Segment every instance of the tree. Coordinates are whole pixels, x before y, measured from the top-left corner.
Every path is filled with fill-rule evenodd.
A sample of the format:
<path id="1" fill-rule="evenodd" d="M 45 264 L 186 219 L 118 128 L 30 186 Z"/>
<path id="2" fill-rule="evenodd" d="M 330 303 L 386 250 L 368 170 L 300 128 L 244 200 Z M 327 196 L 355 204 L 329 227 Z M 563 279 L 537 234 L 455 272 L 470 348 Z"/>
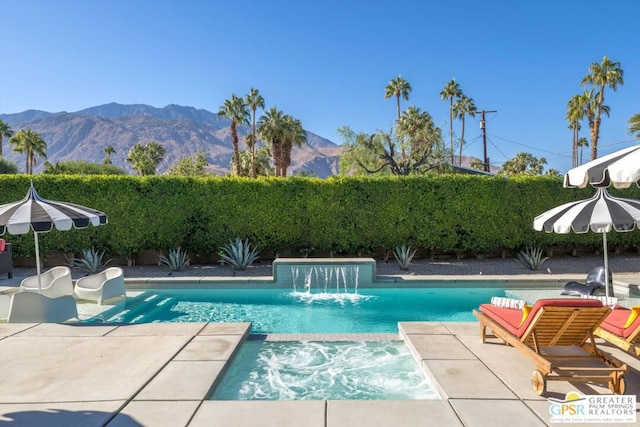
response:
<path id="1" fill-rule="evenodd" d="M 286 123 L 286 115 L 275 107 L 271 107 L 260 118 L 258 122 L 257 132 L 261 139 L 268 143 L 275 166 L 275 176 L 282 176 L 282 166 L 280 160 L 282 158 L 282 154 L 287 126 Z"/>
<path id="2" fill-rule="evenodd" d="M 481 171 L 484 171 L 484 162 L 481 160 L 477 158 L 474 158 L 471 162 L 470 167 L 473 169 Z"/>
<path id="3" fill-rule="evenodd" d="M 340 175 L 385 174 L 401 175 L 420 174 L 436 169 L 441 165 L 443 156 L 441 132 L 433 123 L 431 116 L 415 107 L 410 107 L 403 115 L 398 123 L 396 134 L 379 131 L 370 135 L 362 132 L 357 134 L 347 126 L 337 129 L 342 138 L 344 150 L 340 158 Z M 401 154 L 400 146 L 405 147 L 405 155 Z"/>
<path id="4" fill-rule="evenodd" d="M 44 163 L 45 168 L 44 169 L 43 174 L 59 174 L 82 175 L 127 175 L 127 171 L 117 166 L 110 164 L 93 163 L 81 160 L 58 161 L 54 164 L 47 162 Z"/>
<path id="5" fill-rule="evenodd" d="M 27 129 L 27 131 L 21 130 L 8 140 L 13 146 L 13 151 L 21 154 L 25 152 L 26 158 L 25 173 L 32 175 L 33 167 L 36 163 L 36 157 L 38 156 L 46 159 L 47 144 L 38 133 L 34 132 L 30 129 Z"/>
<path id="6" fill-rule="evenodd" d="M 149 175 L 155 175 L 157 167 L 162 161 L 166 152 L 163 146 L 154 140 L 146 144 L 136 143 L 130 150 L 126 159 L 126 161 L 132 165 L 132 169 L 142 176 Z"/>
<path id="7" fill-rule="evenodd" d="M 0 158 L 4 157 L 3 156 L 3 148 L 2 143 L 5 137 L 9 139 L 14 135 L 14 133 L 11 129 L 8 124 L 7 124 L 1 120 L 0 121 Z"/>
<path id="8" fill-rule="evenodd" d="M 412 89 L 410 83 L 403 78 L 399 74 L 397 79 L 391 79 L 389 83 L 385 88 L 385 92 L 384 97 L 385 100 L 392 97 L 396 96 L 397 106 L 397 115 L 398 121 L 401 117 L 400 100 L 401 96 L 403 99 L 408 101 L 410 93 Z"/>
<path id="9" fill-rule="evenodd" d="M 569 123 L 569 128 L 573 131 L 572 140 L 572 167 L 578 166 L 578 149 L 579 131 L 581 128 L 580 123 L 585 117 L 588 100 L 584 95 L 577 94 L 570 99 L 567 105 L 567 112 L 565 118 Z"/>
<path id="10" fill-rule="evenodd" d="M 584 147 L 588 147 L 588 141 L 586 137 L 580 137 L 577 142 L 577 146 L 579 150 L 579 161 L 578 166 L 583 164 L 583 149 Z"/>
<path id="11" fill-rule="evenodd" d="M 19 173 L 19 169 L 17 164 L 16 163 L 5 158 L 0 158 L 0 174 L 17 174 Z"/>
<path id="12" fill-rule="evenodd" d="M 199 176 L 201 177 L 211 175 L 205 170 L 208 163 L 205 152 L 204 150 L 200 150 L 196 155 L 183 158 L 169 168 L 166 174 L 172 176 Z"/>
<path id="13" fill-rule="evenodd" d="M 257 141 L 256 138 L 256 112 L 258 108 L 265 109 L 265 101 L 257 89 L 251 88 L 249 94 L 245 95 L 244 101 L 250 110 L 251 111 L 252 129 L 251 138 L 245 138 L 245 141 L 250 149 L 251 155 L 251 176 L 256 179 L 257 173 L 257 169 L 255 147 Z"/>
<path id="14" fill-rule="evenodd" d="M 446 84 L 440 94 L 441 99 L 445 101 L 449 100 L 450 104 L 449 108 L 450 116 L 450 131 L 449 133 L 450 137 L 451 165 L 454 161 L 453 156 L 454 156 L 453 139 L 453 99 L 461 96 L 462 92 L 459 85 L 454 78 Z"/>
<path id="15" fill-rule="evenodd" d="M 282 176 L 286 178 L 287 170 L 291 163 L 291 153 L 294 145 L 300 147 L 302 144 L 307 142 L 307 135 L 300 120 L 296 119 L 289 115 L 286 115 L 284 119 L 285 123 L 285 133 L 283 143 L 283 148 L 281 152 L 282 156 L 281 163 L 281 168 Z"/>
<path id="16" fill-rule="evenodd" d="M 601 114 L 603 110 L 604 100 L 604 93 L 606 86 L 616 91 L 618 85 L 624 85 L 623 75 L 623 71 L 620 67 L 620 62 L 613 62 L 605 55 L 601 63 L 594 62 L 590 65 L 588 73 L 581 81 L 581 85 L 590 85 L 595 88 L 599 89 L 597 101 L 595 107 L 595 112 L 593 124 L 590 128 L 591 138 L 591 160 L 597 159 L 597 147 L 601 122 Z"/>
<path id="17" fill-rule="evenodd" d="M 528 153 L 520 152 L 513 159 L 506 161 L 503 165 L 499 175 L 507 176 L 522 175 L 541 175 L 547 162 L 544 157 L 538 158 Z"/>
<path id="18" fill-rule="evenodd" d="M 629 125 L 628 133 L 632 135 L 635 135 L 636 138 L 640 138 L 640 113 L 631 116 L 628 121 Z"/>
<path id="19" fill-rule="evenodd" d="M 271 163 L 271 153 L 268 146 L 261 146 L 255 153 L 254 159 L 257 172 L 257 176 L 274 176 L 274 169 Z M 253 166 L 252 153 L 248 151 L 244 150 L 240 152 L 240 165 L 242 176 L 249 175 Z M 231 166 L 235 168 L 235 164 Z M 249 133 L 247 136 L 251 136 Z"/>
<path id="20" fill-rule="evenodd" d="M 462 94 L 453 106 L 453 112 L 455 117 L 461 119 L 461 135 L 459 151 L 459 160 L 458 164 L 461 165 L 462 163 L 462 159 L 463 147 L 465 143 L 464 134 L 465 136 L 465 116 L 468 115 L 472 117 L 475 117 L 477 110 L 477 108 L 474 102 L 473 98 L 470 98 L 463 94 Z"/>
<path id="21" fill-rule="evenodd" d="M 249 113 L 243 99 L 238 97 L 234 94 L 232 94 L 231 99 L 225 100 L 218 112 L 218 118 L 225 118 L 231 121 L 231 126 L 232 142 L 234 154 L 234 161 L 236 165 L 236 175 L 240 176 L 239 159 L 239 144 L 237 130 L 237 125 L 248 124 Z"/>
<path id="22" fill-rule="evenodd" d="M 109 145 L 107 145 L 104 149 L 105 159 L 104 157 L 103 164 L 110 165 L 112 164 L 111 156 L 116 152 L 113 146 Z"/>

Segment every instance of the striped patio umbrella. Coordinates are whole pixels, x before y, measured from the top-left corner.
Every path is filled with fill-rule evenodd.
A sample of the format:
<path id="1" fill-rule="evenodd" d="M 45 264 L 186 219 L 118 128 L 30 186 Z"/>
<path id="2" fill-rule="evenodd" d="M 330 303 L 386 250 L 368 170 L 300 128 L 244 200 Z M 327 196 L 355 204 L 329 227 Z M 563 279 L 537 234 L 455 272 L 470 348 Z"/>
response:
<path id="1" fill-rule="evenodd" d="M 568 171 L 564 176 L 564 186 L 569 188 L 576 187 L 584 188 L 589 184 L 595 187 L 607 187 L 612 184 L 615 188 L 629 188 L 634 182 L 640 187 L 640 145 L 636 145 L 615 152 L 589 162 Z"/>
<path id="2" fill-rule="evenodd" d="M 51 231 L 54 226 L 57 230 L 66 231 L 73 227 L 78 228 L 86 228 L 90 225 L 99 226 L 107 223 L 107 217 L 105 213 L 75 204 L 47 200 L 39 197 L 32 183 L 25 198 L 20 201 L 0 206 L 0 236 L 7 232 L 14 235 L 27 234 L 30 229 L 34 231 L 37 273 L 40 287 L 40 266 L 38 234 Z"/>
<path id="3" fill-rule="evenodd" d="M 535 230 L 562 234 L 566 234 L 572 231 L 579 234 L 586 233 L 590 231 L 603 234 L 604 259 L 604 270 L 608 272 L 607 233 L 613 230 L 620 232 L 628 232 L 640 227 L 640 201 L 613 197 L 603 188 L 598 188 L 596 193 L 592 198 L 580 201 L 570 202 L 552 209 L 536 217 L 533 225 Z M 609 296 L 608 274 L 605 273 L 606 295 Z"/>

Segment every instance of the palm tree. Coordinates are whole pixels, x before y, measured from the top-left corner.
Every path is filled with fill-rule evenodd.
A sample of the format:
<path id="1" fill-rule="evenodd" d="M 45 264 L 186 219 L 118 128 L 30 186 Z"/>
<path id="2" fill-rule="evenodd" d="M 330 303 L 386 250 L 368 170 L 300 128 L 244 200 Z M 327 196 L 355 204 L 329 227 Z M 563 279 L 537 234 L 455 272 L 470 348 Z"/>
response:
<path id="1" fill-rule="evenodd" d="M 453 118 L 453 99 L 461 96 L 462 92 L 459 85 L 454 78 L 447 83 L 441 92 L 440 96 L 442 100 L 449 100 L 450 104 L 450 140 L 451 160 L 451 164 L 453 164 L 453 124 L 452 126 Z"/>
<path id="2" fill-rule="evenodd" d="M 637 138 L 640 138 L 640 113 L 638 113 L 631 116 L 628 121 L 629 124 L 629 128 L 628 133 L 632 135 L 634 135 L 634 133 Z"/>
<path id="3" fill-rule="evenodd" d="M 257 176 L 257 168 L 255 154 L 256 132 L 256 112 L 258 108 L 265 109 L 265 101 L 264 99 L 257 89 L 251 88 L 249 94 L 245 95 L 244 102 L 251 111 L 252 125 L 252 138 L 246 138 L 245 140 L 251 151 L 251 176 L 256 179 Z"/>
<path id="4" fill-rule="evenodd" d="M 578 146 L 580 123 L 585 117 L 586 102 L 587 104 L 588 100 L 584 95 L 575 94 L 569 101 L 567 105 L 567 112 L 565 118 L 569 123 L 569 128 L 573 131 L 572 142 L 572 167 L 578 166 Z"/>
<path id="5" fill-rule="evenodd" d="M 283 146 L 286 132 L 286 117 L 283 112 L 275 107 L 272 107 L 262 115 L 258 121 L 257 131 L 260 138 L 269 144 L 275 167 L 275 176 L 282 176 L 282 166 L 281 162 Z"/>
<path id="6" fill-rule="evenodd" d="M 105 158 L 103 160 L 103 164 L 112 164 L 111 156 L 116 152 L 113 146 L 109 145 L 107 145 L 104 149 Z"/>
<path id="7" fill-rule="evenodd" d="M 464 137 L 465 133 L 465 116 L 468 115 L 472 117 L 475 117 L 477 110 L 477 108 L 474 102 L 473 98 L 470 98 L 463 94 L 462 94 L 453 106 L 453 112 L 456 118 L 459 118 L 461 121 L 461 135 L 459 153 L 459 164 L 461 167 L 462 159 L 463 147 L 465 143 Z"/>
<path id="8" fill-rule="evenodd" d="M 300 146 L 307 141 L 307 135 L 300 120 L 296 119 L 289 115 L 286 115 L 284 119 L 286 128 L 282 154 L 282 176 L 286 178 L 287 170 L 291 163 L 291 153 L 293 145 Z"/>
<path id="9" fill-rule="evenodd" d="M 8 124 L 7 124 L 1 120 L 0 121 L 0 158 L 4 157 L 3 156 L 3 150 L 2 143 L 4 138 L 11 138 L 14 134 L 14 133 L 11 129 Z"/>
<path id="10" fill-rule="evenodd" d="M 162 161 L 166 152 L 163 146 L 154 140 L 146 144 L 137 143 L 131 148 L 126 159 L 126 161 L 132 165 L 132 169 L 142 176 L 149 175 L 155 175 L 157 168 Z"/>
<path id="11" fill-rule="evenodd" d="M 27 129 L 27 131 L 21 130 L 8 141 L 14 146 L 12 151 L 19 153 L 26 153 L 26 158 L 25 173 L 32 174 L 34 165 L 36 164 L 36 156 L 46 159 L 47 144 L 38 133 L 34 132 L 30 129 Z"/>
<path id="12" fill-rule="evenodd" d="M 623 75 L 623 71 L 620 67 L 620 62 L 611 61 L 606 55 L 601 63 L 593 62 L 589 68 L 589 73 L 582 79 L 581 84 L 584 85 L 589 84 L 599 89 L 593 124 L 590 128 L 591 134 L 591 160 L 597 159 L 597 147 L 601 122 L 601 115 L 604 105 L 604 93 L 606 86 L 615 91 L 618 85 L 624 85 Z"/>
<path id="13" fill-rule="evenodd" d="M 579 150 L 579 162 L 578 166 L 583 164 L 583 147 L 587 147 L 589 145 L 588 142 L 587 138 L 583 137 L 580 137 L 577 141 L 577 146 Z"/>
<path id="14" fill-rule="evenodd" d="M 248 124 L 249 113 L 243 99 L 238 97 L 233 93 L 230 100 L 225 100 L 218 113 L 218 118 L 225 118 L 231 120 L 231 126 L 232 140 L 234 155 L 234 162 L 236 166 L 236 175 L 240 176 L 241 172 L 239 158 L 239 145 L 237 131 L 237 125 Z"/>
<path id="15" fill-rule="evenodd" d="M 594 92 L 594 89 L 585 89 L 584 93 L 580 96 L 582 97 L 581 102 L 584 108 L 584 115 L 588 122 L 590 130 L 594 130 L 595 126 L 596 112 L 599 108 L 605 115 L 609 116 L 610 111 L 610 107 L 605 105 L 599 105 L 599 99 L 600 97 L 598 92 Z M 592 149 L 592 158 L 593 156 L 593 147 Z"/>
<path id="16" fill-rule="evenodd" d="M 389 83 L 385 88 L 384 100 L 395 96 L 397 103 L 397 115 L 398 121 L 401 117 L 400 102 L 400 97 L 408 101 L 410 93 L 412 89 L 410 83 L 403 78 L 399 74 L 397 79 L 391 79 Z"/>

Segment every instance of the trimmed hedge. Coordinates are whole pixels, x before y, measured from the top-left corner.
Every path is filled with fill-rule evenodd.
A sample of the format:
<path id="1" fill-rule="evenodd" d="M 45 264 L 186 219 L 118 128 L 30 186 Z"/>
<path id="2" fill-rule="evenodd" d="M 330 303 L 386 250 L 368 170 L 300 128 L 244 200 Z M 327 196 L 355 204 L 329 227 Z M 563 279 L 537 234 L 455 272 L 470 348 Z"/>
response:
<path id="1" fill-rule="evenodd" d="M 40 237 L 41 254 L 76 253 L 92 246 L 114 256 L 133 256 L 148 250 L 161 251 L 180 246 L 196 258 L 211 259 L 225 243 L 237 236 L 247 239 L 263 252 L 301 254 L 311 253 L 370 254 L 407 243 L 432 253 L 488 255 L 502 250 L 514 251 L 529 245 L 597 248 L 601 246 L 602 236 L 596 233 L 559 235 L 533 231 L 532 224 L 534 216 L 560 204 L 589 197 L 595 193 L 593 189 L 564 189 L 558 177 L 524 177 L 514 178 L 449 175 L 413 177 L 334 177 L 327 179 L 293 177 L 260 179 L 211 177 L 207 178 L 155 176 L 145 177 L 124 176 L 2 175 L 0 179 L 0 205 L 24 198 L 31 178 L 39 194 L 46 199 L 72 202 L 104 211 L 108 216 L 108 226 L 65 232 L 53 231 Z M 610 245 L 636 250 L 640 247 L 640 231 L 628 233 L 609 233 Z M 34 256 L 33 239 L 31 235 L 5 237 L 14 243 L 16 257 Z M 640 198 L 640 189 L 634 189 L 611 191 L 614 195 L 630 198 Z"/>

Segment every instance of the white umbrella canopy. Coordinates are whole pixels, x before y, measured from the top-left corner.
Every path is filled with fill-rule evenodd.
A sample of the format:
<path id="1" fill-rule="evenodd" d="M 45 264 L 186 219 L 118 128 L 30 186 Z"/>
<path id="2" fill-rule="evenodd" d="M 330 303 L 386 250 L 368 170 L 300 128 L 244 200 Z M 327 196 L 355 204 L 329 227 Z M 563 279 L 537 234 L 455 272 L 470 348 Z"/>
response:
<path id="1" fill-rule="evenodd" d="M 54 227 L 61 231 L 66 231 L 72 228 L 87 228 L 90 224 L 94 226 L 107 224 L 107 217 L 105 213 L 76 204 L 47 200 L 40 197 L 31 183 L 30 188 L 25 198 L 20 201 L 0 206 L 0 236 L 7 232 L 14 235 L 27 234 L 30 230 L 34 231 L 37 273 L 40 289 L 40 264 L 38 234 L 51 231 Z"/>
<path id="2" fill-rule="evenodd" d="M 595 187 L 607 187 L 612 184 L 615 188 L 627 188 L 636 183 L 640 188 L 640 145 L 636 145 L 609 154 L 572 169 L 567 172 L 564 176 L 564 186 L 569 188 L 576 187 L 584 188 L 589 184 Z"/>
<path id="3" fill-rule="evenodd" d="M 620 232 L 628 232 L 640 227 L 640 201 L 613 197 L 603 188 L 598 188 L 596 194 L 589 199 L 567 203 L 552 209 L 536 217 L 533 225 L 535 230 L 550 233 L 568 234 L 572 231 L 577 234 L 586 233 L 590 231 L 603 234 L 605 278 L 606 295 L 609 296 L 608 270 L 607 233 L 613 230 Z"/>

